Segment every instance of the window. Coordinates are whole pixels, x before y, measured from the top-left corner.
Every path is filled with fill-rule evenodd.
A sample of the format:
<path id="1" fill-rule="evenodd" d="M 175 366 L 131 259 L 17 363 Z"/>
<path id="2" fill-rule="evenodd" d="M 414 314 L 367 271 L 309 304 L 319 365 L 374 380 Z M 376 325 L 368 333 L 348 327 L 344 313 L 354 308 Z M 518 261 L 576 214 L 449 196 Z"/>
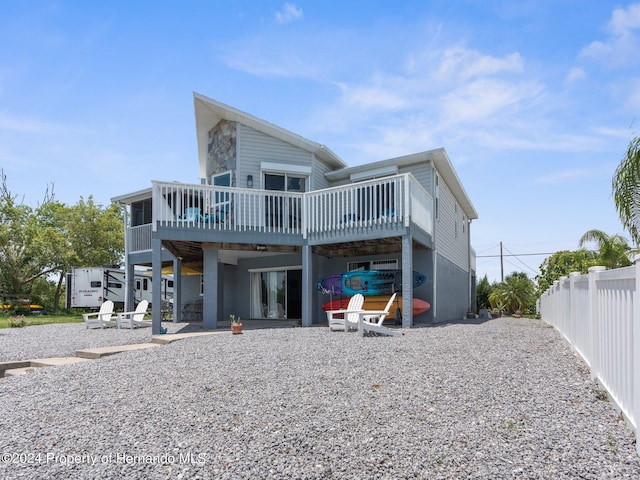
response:
<path id="1" fill-rule="evenodd" d="M 264 184 L 266 190 L 281 191 L 302 192 L 306 192 L 306 185 L 307 177 L 292 174 L 264 173 Z"/>
<path id="2" fill-rule="evenodd" d="M 231 209 L 231 201 L 229 192 L 215 192 L 212 199 L 211 213 L 216 222 L 225 222 Z M 230 187 L 231 185 L 231 171 L 218 174 L 211 175 L 211 184 L 215 186 Z"/>
<path id="3" fill-rule="evenodd" d="M 454 206 L 454 236 L 457 240 L 458 236 L 458 212 L 457 203 L 455 203 Z"/>
<path id="4" fill-rule="evenodd" d="M 91 288 L 100 288 L 102 284 L 101 281 L 91 281 L 90 284 Z"/>
<path id="5" fill-rule="evenodd" d="M 216 174 L 211 175 L 211 185 L 220 186 L 231 187 L 231 172 L 227 170 L 227 172 Z"/>
<path id="6" fill-rule="evenodd" d="M 265 219 L 268 226 L 274 228 L 299 228 L 302 214 L 302 209 L 301 198 L 265 195 Z M 264 173 L 264 190 L 288 192 L 306 192 L 307 177 L 296 174 L 282 173 Z"/>
<path id="7" fill-rule="evenodd" d="M 366 270 L 398 270 L 398 259 L 385 259 L 383 260 L 379 260 L 359 262 L 347 262 L 347 271 Z"/>
<path id="8" fill-rule="evenodd" d="M 135 226 L 144 225 L 152 223 L 152 199 L 147 199 L 137 202 L 133 202 L 131 205 L 131 226 Z"/>

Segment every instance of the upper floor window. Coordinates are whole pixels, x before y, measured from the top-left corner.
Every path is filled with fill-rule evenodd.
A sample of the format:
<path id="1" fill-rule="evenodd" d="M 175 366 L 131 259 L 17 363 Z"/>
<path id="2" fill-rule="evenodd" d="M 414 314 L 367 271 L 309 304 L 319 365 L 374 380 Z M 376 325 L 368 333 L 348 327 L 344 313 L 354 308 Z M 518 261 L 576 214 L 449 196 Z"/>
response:
<path id="1" fill-rule="evenodd" d="M 278 173 L 264 173 L 264 185 L 266 190 L 299 192 L 305 192 L 306 190 L 307 177 L 294 174 Z"/>
<path id="2" fill-rule="evenodd" d="M 211 175 L 211 185 L 220 186 L 231 187 L 231 174 L 230 170 L 225 172 Z"/>
<path id="3" fill-rule="evenodd" d="M 152 223 L 152 199 L 147 199 L 137 202 L 133 202 L 131 205 L 131 226 L 135 226 L 144 225 Z"/>

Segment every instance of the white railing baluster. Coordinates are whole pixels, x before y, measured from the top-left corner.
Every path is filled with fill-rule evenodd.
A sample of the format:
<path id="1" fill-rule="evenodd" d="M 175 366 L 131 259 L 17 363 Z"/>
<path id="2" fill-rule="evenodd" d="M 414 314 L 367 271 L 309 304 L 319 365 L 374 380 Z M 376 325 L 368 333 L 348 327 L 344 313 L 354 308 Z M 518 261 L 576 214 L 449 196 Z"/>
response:
<path id="1" fill-rule="evenodd" d="M 423 229 L 427 234 L 432 234 L 432 217 L 433 199 L 411 174 L 402 174 L 304 193 L 273 191 L 242 188 L 186 184 L 175 182 L 153 182 L 152 229 L 167 227 L 242 232 L 258 232 L 299 235 L 305 238 L 311 235 L 319 235 L 327 239 L 332 238 L 348 229 L 374 229 L 394 225 L 407 227 L 411 222 Z"/>

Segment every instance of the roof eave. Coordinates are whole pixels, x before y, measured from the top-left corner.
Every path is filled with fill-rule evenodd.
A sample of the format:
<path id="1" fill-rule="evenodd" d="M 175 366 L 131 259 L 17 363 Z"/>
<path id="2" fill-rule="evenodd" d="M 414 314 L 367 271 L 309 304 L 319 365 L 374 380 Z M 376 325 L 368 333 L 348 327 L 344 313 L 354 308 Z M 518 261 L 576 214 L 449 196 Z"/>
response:
<path id="1" fill-rule="evenodd" d="M 194 92 L 194 103 L 198 149 L 198 156 L 200 172 L 200 178 L 204 178 L 206 174 L 206 162 L 209 130 L 221 120 L 226 120 L 240 123 L 268 135 L 286 142 L 313 154 L 335 168 L 344 168 L 348 165 L 327 147 L 263 120 L 200 94 Z"/>

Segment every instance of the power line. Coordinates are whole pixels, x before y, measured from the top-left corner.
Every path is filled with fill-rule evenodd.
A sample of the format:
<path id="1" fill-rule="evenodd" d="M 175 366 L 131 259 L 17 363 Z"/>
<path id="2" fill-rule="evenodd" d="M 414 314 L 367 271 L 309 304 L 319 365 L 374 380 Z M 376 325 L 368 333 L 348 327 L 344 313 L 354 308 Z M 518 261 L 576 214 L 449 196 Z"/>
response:
<path id="1" fill-rule="evenodd" d="M 476 258 L 500 258 L 501 281 L 504 281 L 504 267 L 503 265 L 505 257 L 514 257 L 525 267 L 530 270 L 535 274 L 538 274 L 539 272 L 528 265 L 518 258 L 522 256 L 533 256 L 552 255 L 557 252 L 524 253 L 520 254 L 514 254 L 503 245 L 502 240 L 499 244 L 500 249 L 500 253 L 496 255 L 476 255 Z M 509 252 L 506 254 L 503 253 L 503 248 Z M 511 262 L 507 262 L 515 267 L 517 266 Z M 483 251 L 490 250 L 488 249 Z"/>
<path id="2" fill-rule="evenodd" d="M 521 260 L 519 259 L 521 258 L 517 257 L 516 258 L 523 266 L 527 268 L 535 274 L 538 274 L 539 272 L 528 265 Z M 513 254 L 510 250 L 505 247 L 504 247 L 509 253 L 513 255 Z"/>

